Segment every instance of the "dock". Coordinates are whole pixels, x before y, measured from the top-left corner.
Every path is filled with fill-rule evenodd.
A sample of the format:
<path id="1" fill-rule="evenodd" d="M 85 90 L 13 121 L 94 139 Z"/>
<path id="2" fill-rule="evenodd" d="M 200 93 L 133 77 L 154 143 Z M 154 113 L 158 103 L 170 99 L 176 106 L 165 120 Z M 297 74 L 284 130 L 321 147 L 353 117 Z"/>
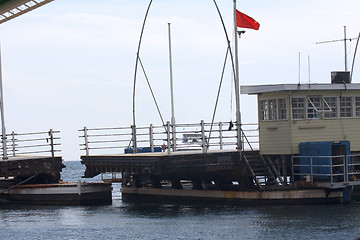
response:
<path id="1" fill-rule="evenodd" d="M 61 176 L 62 169 L 66 167 L 63 163 L 63 158 L 59 156 L 60 150 L 60 132 L 51 130 L 50 131 L 26 133 L 19 134 L 13 132 L 5 137 L 6 147 L 2 146 L 3 156 L 0 162 L 0 203 L 38 204 L 45 205 L 76 205 L 99 204 L 110 204 L 112 201 L 112 190 L 111 183 L 88 183 L 79 181 L 74 183 L 62 181 Z"/>
<path id="2" fill-rule="evenodd" d="M 357 170 L 359 165 L 358 156 L 351 156 L 351 161 L 340 162 L 336 159 L 337 165 L 318 165 L 316 156 L 310 157 L 307 164 L 303 164 L 303 159 L 298 156 L 282 156 L 278 158 L 262 155 L 258 149 L 254 149 L 249 139 L 256 145 L 256 132 L 257 126 L 249 125 L 246 133 L 242 132 L 243 151 L 239 151 L 235 146 L 236 129 L 223 128 L 225 123 L 205 124 L 202 120 L 200 124 L 170 127 L 163 131 L 162 126 L 134 129 L 121 128 L 81 129 L 80 137 L 86 140 L 82 145 L 86 154 L 81 156 L 81 161 L 86 167 L 84 178 L 91 178 L 97 175 L 107 173 L 120 173 L 122 177 L 122 185 L 121 189 L 123 200 L 135 201 L 141 199 L 157 200 L 208 201 L 217 201 L 246 204 L 277 203 L 305 204 L 318 203 L 338 203 L 344 201 L 344 190 L 359 184 L 358 178 L 360 174 Z M 131 145 L 124 145 L 118 148 L 120 138 L 127 144 L 132 141 L 134 131 L 140 134 L 136 137 L 140 143 L 136 149 Z M 324 173 L 318 172 L 304 172 L 304 169 L 313 169 L 314 167 L 328 169 Z M 109 152 L 109 149 L 115 149 L 114 154 L 99 154 L 99 151 Z M 182 129 L 172 135 L 171 129 Z M 214 129 L 215 124 L 215 133 L 209 134 L 210 128 Z M 177 136 L 175 140 L 170 137 Z"/>
<path id="3" fill-rule="evenodd" d="M 7 135 L 6 139 L 7 139 L 6 157 L 4 157 L 4 148 L 2 148 L 1 156 L 3 156 L 0 161 L 0 176 L 4 180 L 14 179 L 14 181 L 23 181 L 27 179 L 26 183 L 36 182 L 41 183 L 55 183 L 60 181 L 60 173 L 65 166 L 62 162 L 62 157 L 57 154 L 60 153 L 59 145 L 60 147 L 60 132 L 49 129 L 50 131 L 25 133 L 17 133 L 13 132 Z M 3 181 L 2 184 L 9 183 L 9 181 Z"/>

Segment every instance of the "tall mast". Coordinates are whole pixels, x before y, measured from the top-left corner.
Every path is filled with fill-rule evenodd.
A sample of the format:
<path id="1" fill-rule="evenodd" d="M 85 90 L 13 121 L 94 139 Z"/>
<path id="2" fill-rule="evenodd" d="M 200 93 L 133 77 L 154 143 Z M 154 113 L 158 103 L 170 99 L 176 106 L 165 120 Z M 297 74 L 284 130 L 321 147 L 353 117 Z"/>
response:
<path id="1" fill-rule="evenodd" d="M 237 29 L 237 25 L 236 4 L 236 0 L 234 0 L 233 4 L 234 24 L 234 38 L 235 63 L 235 88 L 236 108 L 236 112 L 237 132 L 237 147 L 238 151 L 242 151 L 242 144 L 241 140 L 242 134 L 241 127 L 241 123 L 240 102 L 240 92 L 239 73 L 238 52 L 238 48 Z"/>
<path id="2" fill-rule="evenodd" d="M 173 147 L 173 151 L 177 150 L 176 149 L 176 129 L 175 122 L 174 105 L 174 101 L 173 86 L 173 82 L 172 65 L 172 61 L 171 42 L 171 26 L 170 28 L 171 23 L 168 23 L 168 28 L 169 46 L 169 55 L 170 73 L 170 79 L 171 97 L 171 114 L 172 112 L 171 121 L 172 129 Z"/>
<path id="3" fill-rule="evenodd" d="M 6 133 L 5 122 L 4 113 L 4 109 L 3 92 L 2 74 L 1 53 L 1 46 L 0 49 L 0 95 L 1 93 L 0 100 L 1 115 L 2 131 L 2 139 L 3 155 L 3 159 L 7 159 L 8 158 L 7 154 L 7 150 L 6 141 L 7 140 Z"/>
<path id="4" fill-rule="evenodd" d="M 346 34 L 346 26 L 344 26 L 344 47 L 345 55 L 344 53 L 345 59 L 345 72 L 346 72 L 348 68 L 347 67 L 347 45 L 346 41 L 347 43 Z"/>

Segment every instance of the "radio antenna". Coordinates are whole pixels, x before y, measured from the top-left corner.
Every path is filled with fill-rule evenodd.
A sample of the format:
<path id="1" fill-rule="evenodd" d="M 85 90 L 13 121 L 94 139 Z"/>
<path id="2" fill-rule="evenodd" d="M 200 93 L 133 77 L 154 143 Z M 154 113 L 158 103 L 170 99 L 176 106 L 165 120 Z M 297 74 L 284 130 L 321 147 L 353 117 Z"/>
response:
<path id="1" fill-rule="evenodd" d="M 336 40 L 324 41 L 320 42 L 316 42 L 316 44 L 320 44 L 336 42 L 343 41 L 344 43 L 344 52 L 345 54 L 344 53 L 345 63 L 345 71 L 348 71 L 347 64 L 347 44 L 346 46 L 347 41 L 351 41 L 356 39 L 358 38 L 347 38 L 346 35 L 346 26 L 344 26 L 344 38 L 342 39 Z"/>

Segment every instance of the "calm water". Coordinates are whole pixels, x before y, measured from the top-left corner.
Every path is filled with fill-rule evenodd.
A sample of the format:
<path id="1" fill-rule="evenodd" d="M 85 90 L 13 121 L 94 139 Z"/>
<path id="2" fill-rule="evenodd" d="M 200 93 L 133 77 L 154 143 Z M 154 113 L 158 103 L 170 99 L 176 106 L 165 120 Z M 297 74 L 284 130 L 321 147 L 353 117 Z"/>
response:
<path id="1" fill-rule="evenodd" d="M 192 205 L 154 204 L 147 203 L 137 204 L 122 203 L 119 191 L 120 185 L 114 185 L 113 204 L 108 206 L 94 206 L 78 207 L 60 206 L 52 207 L 13 205 L 0 205 L 0 239 L 97 239 L 101 240 L 110 239 L 243 239 L 356 239 L 360 236 L 360 203 L 340 205 L 294 206 L 269 206 L 255 207 Z M 62 174 L 64 180 L 75 181 L 83 174 L 84 169 L 79 162 L 66 162 L 67 167 Z"/>

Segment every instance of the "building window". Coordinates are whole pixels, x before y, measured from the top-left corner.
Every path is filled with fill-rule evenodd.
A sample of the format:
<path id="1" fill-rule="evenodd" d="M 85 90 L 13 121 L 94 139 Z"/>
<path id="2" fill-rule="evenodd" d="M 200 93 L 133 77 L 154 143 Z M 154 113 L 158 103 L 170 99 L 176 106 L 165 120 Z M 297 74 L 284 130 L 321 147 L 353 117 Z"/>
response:
<path id="1" fill-rule="evenodd" d="M 260 120 L 286 120 L 287 118 L 287 105 L 286 98 L 282 98 L 280 99 L 275 99 L 259 100 L 259 108 Z"/>
<path id="2" fill-rule="evenodd" d="M 260 100 L 260 116 L 261 120 L 268 120 L 268 104 L 267 100 Z"/>
<path id="3" fill-rule="evenodd" d="M 320 119 L 320 112 L 319 114 L 318 110 L 321 110 L 321 98 L 319 97 L 309 97 L 308 99 L 307 114 L 307 118 L 310 119 Z"/>
<path id="4" fill-rule="evenodd" d="M 280 120 L 286 120 L 287 118 L 287 103 L 286 98 L 282 98 L 278 99 L 278 116 Z"/>
<path id="5" fill-rule="evenodd" d="M 353 117 L 352 99 L 352 97 L 340 97 L 340 117 L 345 118 L 349 118 Z"/>
<path id="6" fill-rule="evenodd" d="M 356 96 L 355 99 L 355 117 L 359 118 L 360 116 L 360 96 Z"/>
<path id="7" fill-rule="evenodd" d="M 325 97 L 323 98 L 324 100 L 324 118 L 337 118 L 338 116 L 338 110 L 337 97 Z"/>
<path id="8" fill-rule="evenodd" d="M 292 118 L 295 119 L 305 119 L 305 98 L 303 97 L 298 97 L 296 98 L 292 98 Z"/>
<path id="9" fill-rule="evenodd" d="M 278 119 L 277 114 L 277 99 L 270 99 L 268 100 L 269 112 L 269 119 L 267 120 L 276 120 Z"/>

